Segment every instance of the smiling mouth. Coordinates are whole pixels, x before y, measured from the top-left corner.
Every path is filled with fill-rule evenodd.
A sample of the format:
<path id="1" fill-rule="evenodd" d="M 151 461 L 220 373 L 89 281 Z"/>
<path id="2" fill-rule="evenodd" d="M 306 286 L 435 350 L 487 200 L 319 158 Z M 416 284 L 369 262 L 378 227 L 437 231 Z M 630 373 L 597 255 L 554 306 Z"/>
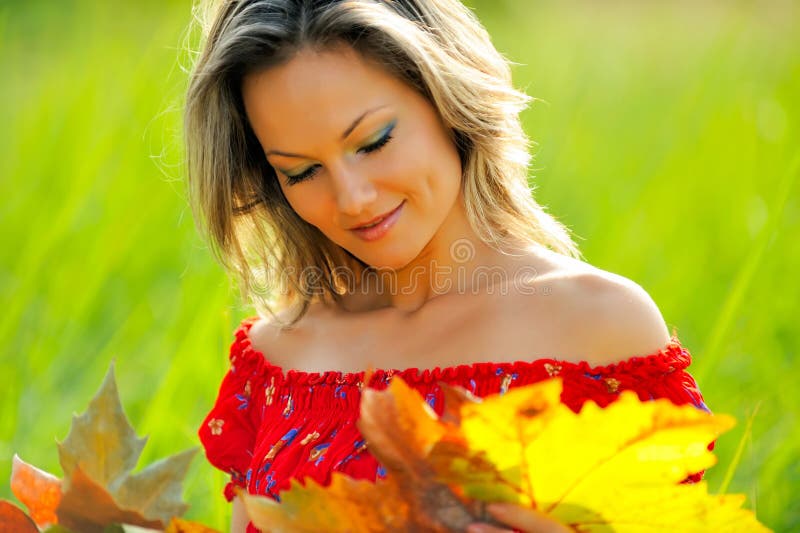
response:
<path id="1" fill-rule="evenodd" d="M 367 222 L 350 228 L 351 230 L 366 229 L 375 226 L 379 224 L 385 219 L 394 213 L 402 204 L 402 203 L 392 210 L 374 219 L 370 222 Z"/>

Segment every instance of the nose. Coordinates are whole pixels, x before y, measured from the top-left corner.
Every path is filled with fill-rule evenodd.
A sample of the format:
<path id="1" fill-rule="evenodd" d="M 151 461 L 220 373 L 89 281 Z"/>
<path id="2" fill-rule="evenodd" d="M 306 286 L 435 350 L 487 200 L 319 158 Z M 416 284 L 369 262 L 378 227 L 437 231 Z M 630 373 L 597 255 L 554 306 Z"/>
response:
<path id="1" fill-rule="evenodd" d="M 355 217 L 362 213 L 366 207 L 374 203 L 377 197 L 377 192 L 368 175 L 362 172 L 358 172 L 354 168 L 343 165 L 336 169 L 331 169 L 332 180 L 338 209 L 344 215 Z"/>

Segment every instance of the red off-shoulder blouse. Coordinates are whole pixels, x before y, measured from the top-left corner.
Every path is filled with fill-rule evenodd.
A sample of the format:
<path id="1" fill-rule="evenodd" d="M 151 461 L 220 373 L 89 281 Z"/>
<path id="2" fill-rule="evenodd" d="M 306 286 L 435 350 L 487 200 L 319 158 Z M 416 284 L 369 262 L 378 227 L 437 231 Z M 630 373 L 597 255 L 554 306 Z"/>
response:
<path id="1" fill-rule="evenodd" d="M 245 487 L 250 493 L 269 496 L 280 502 L 279 492 L 289 487 L 291 478 L 303 479 L 309 477 L 322 484 L 329 483 L 333 471 L 343 472 L 355 478 L 375 480 L 386 472 L 366 448 L 365 442 L 356 425 L 364 373 L 285 371 L 269 362 L 261 352 L 252 347 L 248 334 L 257 317 L 244 319 L 237 329 L 230 351 L 230 367 L 222 381 L 215 404 L 201 425 L 198 434 L 210 464 L 232 475 L 223 493 L 229 502 L 234 498 L 233 485 Z M 432 369 L 376 370 L 367 386 L 377 389 L 384 389 L 393 375 L 397 375 L 418 391 L 439 415 L 443 410 L 443 397 L 438 381 L 459 385 L 482 397 L 540 381 L 557 375 L 563 378 L 562 402 L 577 413 L 588 398 L 602 406 L 609 404 L 624 390 L 634 390 L 642 400 L 666 398 L 679 405 L 690 403 L 700 409 L 709 411 L 693 377 L 685 370 L 691 364 L 691 356 L 674 335 L 667 345 L 656 353 L 631 358 L 614 364 L 593 367 L 585 362 L 575 363 L 548 358 L 510 363 L 479 363 Z M 703 471 L 686 478 L 685 483 L 702 479 Z M 247 533 L 259 533 L 250 522 Z"/>

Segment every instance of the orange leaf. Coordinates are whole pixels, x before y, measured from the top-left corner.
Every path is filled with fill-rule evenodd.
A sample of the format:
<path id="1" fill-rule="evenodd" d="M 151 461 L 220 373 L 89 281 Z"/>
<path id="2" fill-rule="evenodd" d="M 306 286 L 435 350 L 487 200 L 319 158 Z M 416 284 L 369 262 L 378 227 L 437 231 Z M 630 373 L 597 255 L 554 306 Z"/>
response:
<path id="1" fill-rule="evenodd" d="M 463 531 L 467 525 L 477 520 L 494 523 L 483 510 L 483 504 L 464 501 L 450 486 L 440 480 L 426 457 L 437 442 L 444 437 L 447 430 L 417 392 L 410 388 L 400 379 L 394 379 L 385 392 L 368 389 L 363 393 L 358 427 L 370 444 L 369 449 L 388 471 L 387 477 L 374 483 L 367 480 L 355 480 L 343 474 L 333 473 L 329 487 L 324 487 L 309 478 L 302 482 L 293 480 L 289 490 L 282 492 L 280 504 L 266 497 L 240 492 L 252 522 L 259 528 L 272 533 L 331 532 L 367 533 L 388 531 L 409 533 L 418 531 L 437 532 Z M 453 401 L 470 400 L 460 392 L 453 391 Z"/>
<path id="2" fill-rule="evenodd" d="M 20 509 L 9 501 L 4 500 L 0 500 L 0 533 L 38 533 L 39 530 L 33 520 L 29 517 Z"/>
<path id="3" fill-rule="evenodd" d="M 243 500 L 249 517 L 256 527 L 271 533 L 315 533 L 322 531 L 329 533 L 376 533 L 388 531 L 403 533 L 430 529 L 423 528 L 411 513 L 410 505 L 401 498 L 400 487 L 392 480 L 379 480 L 376 484 L 366 480 L 356 480 L 339 473 L 333 473 L 330 486 L 324 487 L 309 478 L 304 484 L 293 478 L 289 491 L 284 491 L 280 504 L 266 497 L 249 494 L 240 489 L 236 492 Z"/>
<path id="4" fill-rule="evenodd" d="M 219 531 L 195 522 L 189 521 L 175 517 L 172 518 L 164 532 L 165 533 L 219 533 Z"/>
<path id="5" fill-rule="evenodd" d="M 478 517 L 480 509 L 459 497 L 459 491 L 455 491 L 438 477 L 431 463 L 427 458 L 434 446 L 446 436 L 449 427 L 439 421 L 435 413 L 416 390 L 410 388 L 401 378 L 395 378 L 384 391 L 368 389 L 362 393 L 360 417 L 356 425 L 369 444 L 369 450 L 381 463 L 395 480 L 401 493 L 411 506 L 411 514 L 419 525 L 427 530 L 436 531 L 463 530 Z M 468 401 L 467 397 L 452 389 L 449 394 L 451 401 Z"/>
<path id="6" fill-rule="evenodd" d="M 62 496 L 60 479 L 23 461 L 15 454 L 12 460 L 11 489 L 14 494 L 28 509 L 31 517 L 38 527 L 42 528 L 58 522 L 55 511 L 60 501 Z"/>
<path id="7" fill-rule="evenodd" d="M 385 392 L 372 389 L 365 389 L 362 394 L 361 405 L 361 415 L 357 423 L 358 429 L 366 436 L 371 431 L 370 449 L 384 466 L 397 465 L 407 467 L 411 464 L 424 469 L 425 465 L 414 461 L 424 457 L 445 432 L 435 413 L 423 400 L 419 394 L 399 378 L 392 380 Z"/>

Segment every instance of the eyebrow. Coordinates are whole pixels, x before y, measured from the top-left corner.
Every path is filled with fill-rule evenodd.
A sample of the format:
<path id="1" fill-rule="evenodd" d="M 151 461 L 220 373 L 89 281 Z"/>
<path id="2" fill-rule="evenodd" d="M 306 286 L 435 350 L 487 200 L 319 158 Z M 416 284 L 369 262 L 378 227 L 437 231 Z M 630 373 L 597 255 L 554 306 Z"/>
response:
<path id="1" fill-rule="evenodd" d="M 345 140 L 360 123 L 365 117 L 374 112 L 383 108 L 387 107 L 387 105 L 382 105 L 377 107 L 367 110 L 358 117 L 345 129 L 340 138 L 341 140 Z M 265 155 L 278 155 L 286 157 L 311 159 L 306 156 L 299 154 L 277 150 L 270 150 L 265 153 Z"/>

